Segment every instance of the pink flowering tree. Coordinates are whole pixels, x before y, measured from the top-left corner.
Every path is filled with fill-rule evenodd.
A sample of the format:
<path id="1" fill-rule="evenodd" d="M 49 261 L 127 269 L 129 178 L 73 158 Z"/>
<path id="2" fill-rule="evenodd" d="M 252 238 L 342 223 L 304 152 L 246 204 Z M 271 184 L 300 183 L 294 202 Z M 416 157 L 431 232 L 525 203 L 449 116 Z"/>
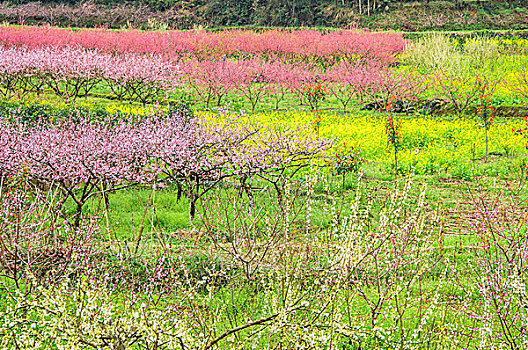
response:
<path id="1" fill-rule="evenodd" d="M 176 183 L 188 198 L 191 221 L 195 216 L 197 202 L 211 190 L 227 180 L 238 181 L 242 189 L 250 195 L 249 184 L 252 178 L 258 177 L 272 183 L 279 193 L 283 193 L 280 185 L 293 176 L 301 169 L 309 165 L 310 161 L 326 150 L 330 146 L 328 142 L 304 135 L 302 130 L 281 131 L 276 129 L 270 129 L 250 123 L 242 117 L 226 115 L 214 121 L 197 118 L 160 121 L 157 125 L 160 130 L 156 138 L 150 138 L 152 143 L 149 147 L 152 156 L 160 166 L 166 177 L 166 181 Z"/>
<path id="2" fill-rule="evenodd" d="M 78 227 L 81 221 L 83 207 L 90 198 L 97 194 L 139 182 L 151 182 L 156 176 L 156 170 L 149 165 L 150 160 L 145 144 L 145 139 L 155 126 L 149 123 L 134 123 L 124 120 L 115 120 L 104 122 L 95 122 L 79 116 L 72 116 L 71 118 L 55 123 L 41 120 L 29 126 L 16 117 L 14 122 L 2 118 L 2 150 L 0 150 L 0 171 L 4 174 L 18 175 L 22 174 L 50 189 L 57 188 L 61 194 L 60 208 L 70 198 L 76 207 L 73 217 L 73 226 Z"/>
<path id="3" fill-rule="evenodd" d="M 298 87 L 299 76 L 293 66 L 280 60 L 271 61 L 267 68 L 267 76 L 270 81 L 269 89 L 270 95 L 274 102 L 275 109 L 279 109 L 280 104 L 285 98 L 289 94 Z"/>
<path id="4" fill-rule="evenodd" d="M 239 62 L 243 74 L 238 85 L 238 91 L 247 99 L 251 106 L 252 113 L 254 113 L 257 105 L 263 96 L 271 90 L 270 87 L 274 80 L 273 72 L 271 66 L 271 64 L 263 62 L 259 60 L 250 60 L 246 61 Z"/>
<path id="5" fill-rule="evenodd" d="M 307 86 L 313 83 L 319 82 L 323 76 L 315 74 L 307 65 L 291 65 L 284 74 L 281 82 L 286 85 L 287 89 L 293 94 L 298 96 L 302 104 L 305 95 L 305 91 Z"/>
<path id="6" fill-rule="evenodd" d="M 364 103 L 366 97 L 376 93 L 379 89 L 377 76 L 383 67 L 379 62 L 372 60 L 364 60 L 360 61 L 341 61 L 326 72 L 326 78 L 329 82 L 329 91 L 342 105 L 345 112 L 347 107 L 351 101 L 359 102 L 360 104 Z"/>
<path id="7" fill-rule="evenodd" d="M 144 56 L 127 54 L 118 56 L 109 57 L 108 62 L 103 69 L 103 77 L 107 85 L 117 97 L 121 100 L 125 98 L 136 100 L 144 104 L 168 91 L 172 91 L 179 83 L 180 76 L 178 67 L 169 61 L 159 56 Z"/>
<path id="8" fill-rule="evenodd" d="M 371 88 L 364 91 L 365 95 L 372 101 L 378 102 L 383 110 L 387 109 L 390 103 L 392 104 L 391 109 L 395 109 L 399 105 L 408 109 L 420 99 L 426 88 L 423 78 L 416 72 L 410 71 L 394 71 L 387 67 L 382 67 L 381 69 L 373 71 L 371 75 Z"/>
<path id="9" fill-rule="evenodd" d="M 219 107 L 223 99 L 228 93 L 237 88 L 245 75 L 241 65 L 236 62 L 227 60 L 211 61 L 203 61 L 193 60 L 182 64 L 182 69 L 186 82 L 206 104 L 206 107 L 209 108 L 211 101 L 215 99 Z"/>
<path id="10" fill-rule="evenodd" d="M 80 48 L 67 47 L 61 48 L 46 47 L 33 49 L 14 48 L 6 49 L 0 48 L 0 83 L 4 95 L 17 95 L 22 96 L 31 91 L 40 93 L 44 87 L 48 87 L 57 95 L 68 101 L 73 101 L 80 96 L 85 96 L 98 84 L 102 82 L 120 99 L 131 99 L 139 101 L 144 104 L 157 97 L 164 92 L 172 91 L 179 82 L 180 74 L 177 66 L 160 56 L 144 56 L 129 54 L 113 56 L 109 54 Z"/>

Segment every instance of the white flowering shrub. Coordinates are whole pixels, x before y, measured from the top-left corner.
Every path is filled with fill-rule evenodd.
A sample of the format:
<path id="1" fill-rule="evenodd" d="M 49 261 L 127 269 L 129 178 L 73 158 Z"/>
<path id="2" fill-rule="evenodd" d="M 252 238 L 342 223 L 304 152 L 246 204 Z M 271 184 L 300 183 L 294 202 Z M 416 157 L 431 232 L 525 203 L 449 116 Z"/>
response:
<path id="1" fill-rule="evenodd" d="M 33 284 L 34 292 L 29 294 L 17 290 L 5 299 L 5 310 L 1 315 L 0 330 L 1 348 L 16 349 L 113 349 L 119 350 L 132 349 L 199 349 L 202 345 L 199 334 L 194 334 L 187 321 L 184 310 L 161 302 L 157 305 L 140 297 L 136 298 L 130 295 L 116 295 L 85 277 L 80 276 L 75 280 L 65 279 L 61 283 L 45 287 Z"/>

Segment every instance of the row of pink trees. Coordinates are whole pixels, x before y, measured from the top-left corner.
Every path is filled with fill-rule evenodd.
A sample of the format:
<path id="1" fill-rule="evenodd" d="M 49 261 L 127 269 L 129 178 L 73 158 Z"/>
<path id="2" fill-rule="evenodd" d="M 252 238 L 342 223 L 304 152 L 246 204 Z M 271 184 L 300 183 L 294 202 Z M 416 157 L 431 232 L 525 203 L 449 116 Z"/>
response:
<path id="1" fill-rule="evenodd" d="M 22 96 L 33 90 L 38 94 L 44 89 L 49 88 L 56 94 L 68 100 L 88 94 L 98 83 L 103 83 L 111 89 L 118 98 L 134 99 L 145 103 L 162 92 L 171 90 L 176 86 L 177 66 L 158 56 L 145 56 L 129 54 L 121 56 L 117 56 L 84 49 L 71 47 L 56 49 L 50 47 L 30 50 L 23 48 L 0 48 L 0 83 L 3 95 L 15 95 Z"/>
<path id="2" fill-rule="evenodd" d="M 0 91 L 5 95 L 23 96 L 32 91 L 38 94 L 47 89 L 69 101 L 88 94 L 97 85 L 106 86 L 120 100 L 135 100 L 146 103 L 182 85 L 190 87 L 201 100 L 205 102 L 208 108 L 213 100 L 219 105 L 229 93 L 236 92 L 244 97 L 250 104 L 253 111 L 264 96 L 272 96 L 276 109 L 287 94 L 302 95 L 306 86 L 313 83 L 323 83 L 330 93 L 338 99 L 346 110 L 350 101 L 364 103 L 366 99 L 387 100 L 383 95 L 394 95 L 394 86 L 401 85 L 404 89 L 415 90 L 421 83 L 417 76 L 394 74 L 388 66 L 375 60 L 342 61 L 326 70 L 322 70 L 307 64 L 291 64 L 281 60 L 265 61 L 261 59 L 201 61 L 196 59 L 180 61 L 178 65 L 158 56 L 144 56 L 132 54 L 116 55 L 69 47 L 57 49 L 49 48 L 36 49 L 12 48 L 6 49 L 0 48 Z"/>
<path id="3" fill-rule="evenodd" d="M 276 109 L 287 94 L 296 95 L 302 99 L 306 93 L 306 88 L 315 83 L 322 84 L 326 91 L 340 102 L 345 110 L 351 101 L 362 104 L 368 101 L 377 101 L 386 106 L 390 99 L 415 101 L 424 90 L 423 78 L 415 72 L 395 72 L 390 67 L 375 60 L 342 61 L 326 70 L 321 70 L 307 64 L 298 64 L 294 65 L 280 61 L 266 62 L 259 59 L 241 61 L 203 61 L 193 60 L 181 64 L 183 84 L 191 87 L 198 97 L 209 107 L 211 101 L 216 100 L 218 105 L 231 91 L 241 95 L 251 104 L 252 113 L 263 97 L 272 97 Z"/>
<path id="4" fill-rule="evenodd" d="M 96 85 L 106 86 L 120 100 L 137 100 L 145 104 L 182 85 L 191 88 L 208 108 L 213 100 L 218 106 L 230 92 L 236 92 L 249 102 L 253 111 L 264 96 L 272 97 L 276 109 L 287 94 L 302 95 L 306 86 L 313 83 L 323 83 L 329 92 L 339 100 L 345 110 L 352 99 L 362 104 L 366 100 L 386 100 L 387 95 L 406 95 L 395 92 L 397 86 L 409 90 L 416 90 L 421 83 L 417 76 L 394 74 L 387 65 L 375 60 L 343 61 L 325 70 L 306 64 L 291 64 L 282 60 L 266 61 L 260 59 L 238 60 L 181 60 L 178 65 L 159 56 L 150 56 L 130 54 L 115 55 L 71 47 L 55 49 L 50 47 L 33 49 L 18 48 L 0 49 L 0 91 L 5 95 L 23 96 L 32 91 L 39 94 L 44 90 L 49 90 L 69 101 L 88 94 Z"/>
<path id="5" fill-rule="evenodd" d="M 281 57 L 299 61 L 316 60 L 326 64 L 344 59 L 354 59 L 358 57 L 367 57 L 386 62 L 394 62 L 397 54 L 403 52 L 405 41 L 400 33 L 374 33 L 366 31 L 350 31 L 284 30 L 276 29 L 257 32 L 248 30 L 230 30 L 218 32 L 198 31 L 188 31 L 144 32 L 137 30 L 119 31 L 100 29 L 70 30 L 46 26 L 25 26 L 21 27 L 0 27 L 0 45 L 7 46 L 13 45 L 34 48 L 77 46 L 112 53 L 156 54 L 175 59 L 179 57 L 194 57 L 204 59 L 218 59 L 223 56 L 238 57 L 260 57 L 266 59 Z"/>
<path id="6" fill-rule="evenodd" d="M 90 198 L 136 184 L 161 185 L 174 182 L 189 199 L 191 219 L 195 213 L 197 201 L 211 189 L 228 178 L 239 179 L 242 185 L 251 178 L 257 176 L 267 179 L 280 191 L 280 182 L 292 175 L 329 147 L 329 143 L 300 131 L 279 131 L 244 122 L 237 117 L 225 116 L 216 121 L 178 115 L 166 115 L 156 113 L 137 120 L 118 119 L 95 121 L 76 116 L 54 123 L 43 121 L 27 124 L 18 116 L 1 117 L 0 126 L 0 175 L 26 176 L 42 188 L 59 190 L 61 196 L 60 207 L 68 200 L 72 200 L 77 210 L 71 222 L 75 227 L 79 226 L 83 207 Z"/>
<path id="7" fill-rule="evenodd" d="M 287 93 L 300 93 L 305 84 L 308 84 L 319 75 L 305 65 L 292 65 L 281 61 L 267 62 L 257 59 L 238 61 L 221 60 L 217 61 L 203 61 L 193 60 L 181 64 L 182 80 L 185 85 L 190 86 L 196 94 L 209 107 L 211 100 L 216 100 L 219 106 L 224 97 L 231 92 L 236 92 L 244 96 L 251 105 L 253 112 L 263 96 L 272 96 L 275 102 L 276 109 Z"/>

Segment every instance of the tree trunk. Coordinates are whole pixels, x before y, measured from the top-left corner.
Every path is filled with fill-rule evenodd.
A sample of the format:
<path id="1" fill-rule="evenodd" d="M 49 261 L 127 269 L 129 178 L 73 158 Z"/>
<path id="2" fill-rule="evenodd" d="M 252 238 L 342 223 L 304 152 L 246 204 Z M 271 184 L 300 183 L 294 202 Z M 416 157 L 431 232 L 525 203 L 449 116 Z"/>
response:
<path id="1" fill-rule="evenodd" d="M 82 214 L 82 209 L 83 205 L 82 203 L 78 203 L 77 206 L 76 211 L 74 224 L 74 228 L 77 229 L 80 227 L 81 218 Z"/>
<path id="2" fill-rule="evenodd" d="M 182 186 L 179 182 L 177 185 L 177 202 L 179 202 L 181 198 L 182 194 Z"/>
<path id="3" fill-rule="evenodd" d="M 486 146 L 485 155 L 485 159 L 487 163 L 488 155 L 488 131 L 486 128 L 485 133 L 485 148 Z"/>
<path id="4" fill-rule="evenodd" d="M 190 199 L 190 212 L 189 217 L 190 215 L 190 221 L 192 221 L 193 220 L 195 216 L 196 206 L 196 201 L 193 197 L 193 199 Z"/>
<path id="5" fill-rule="evenodd" d="M 394 149 L 395 161 L 395 179 L 397 179 L 398 173 L 397 174 L 398 168 L 398 151 L 397 147 L 394 147 L 395 151 Z"/>

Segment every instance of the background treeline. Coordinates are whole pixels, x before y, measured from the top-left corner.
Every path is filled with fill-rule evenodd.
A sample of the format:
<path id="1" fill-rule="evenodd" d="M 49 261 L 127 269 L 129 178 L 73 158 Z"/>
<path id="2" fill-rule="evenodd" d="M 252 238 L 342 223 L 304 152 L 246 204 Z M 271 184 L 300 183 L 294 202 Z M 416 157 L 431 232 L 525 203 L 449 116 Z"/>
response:
<path id="1" fill-rule="evenodd" d="M 283 26 L 287 27 L 302 26 L 343 27 L 359 27 L 375 29 L 396 29 L 408 31 L 438 30 L 521 29 L 528 29 L 528 3 L 522 0 L 448 0 L 444 1 L 426 0 L 417 1 L 399 0 L 88 0 L 42 0 L 38 2 L 27 0 L 11 0 L 0 3 L 0 21 L 29 24 L 46 23 L 65 26 L 94 27 L 104 26 L 112 28 L 132 27 L 144 29 L 164 29 L 175 28 L 182 29 L 199 27 L 268 26 Z"/>

